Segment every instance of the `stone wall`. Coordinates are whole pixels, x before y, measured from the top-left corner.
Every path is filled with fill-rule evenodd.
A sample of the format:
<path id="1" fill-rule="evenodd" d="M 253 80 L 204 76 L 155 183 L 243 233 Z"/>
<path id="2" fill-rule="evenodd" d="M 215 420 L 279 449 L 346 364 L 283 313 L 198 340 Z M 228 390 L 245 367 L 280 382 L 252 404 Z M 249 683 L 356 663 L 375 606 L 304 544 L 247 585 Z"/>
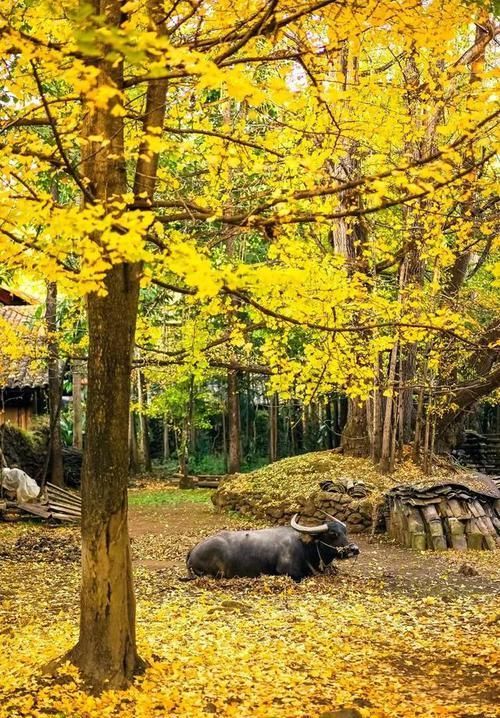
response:
<path id="1" fill-rule="evenodd" d="M 319 490 L 307 497 L 303 496 L 296 497 L 292 500 L 270 501 L 268 497 L 264 500 L 261 494 L 249 492 L 238 493 L 222 483 L 217 492 L 213 495 L 212 500 L 215 506 L 222 510 L 231 510 L 276 524 L 285 524 L 289 522 L 294 513 L 299 513 L 302 519 L 325 521 L 324 511 L 345 522 L 350 533 L 357 533 L 371 530 L 374 512 L 373 505 L 369 498 L 355 498 L 346 493 L 323 491 Z"/>

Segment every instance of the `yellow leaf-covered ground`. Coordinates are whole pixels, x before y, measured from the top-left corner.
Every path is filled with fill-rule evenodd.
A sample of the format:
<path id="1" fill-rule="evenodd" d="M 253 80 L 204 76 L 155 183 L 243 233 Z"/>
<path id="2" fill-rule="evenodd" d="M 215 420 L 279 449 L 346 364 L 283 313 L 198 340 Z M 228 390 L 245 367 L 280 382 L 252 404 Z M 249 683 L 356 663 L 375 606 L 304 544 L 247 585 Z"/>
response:
<path id="1" fill-rule="evenodd" d="M 465 560 L 479 575 L 463 575 L 464 556 L 411 553 L 387 543 L 371 545 L 361 538 L 362 554 L 356 563 L 343 564 L 339 575 L 309 579 L 298 585 L 284 578 L 243 579 L 217 582 L 203 578 L 187 584 L 179 583 L 186 548 L 218 526 L 241 526 L 241 522 L 214 514 L 207 504 L 184 503 L 180 505 L 151 505 L 132 508 L 131 524 L 138 596 L 138 637 L 141 654 L 149 661 L 149 669 L 125 692 L 107 692 L 96 698 L 84 692 L 73 669 L 68 666 L 55 680 L 41 674 L 41 667 L 73 645 L 77 634 L 78 538 L 76 529 L 48 529 L 33 525 L 0 525 L 0 718 L 51 716 L 67 718 L 176 716 L 194 718 L 199 716 L 289 718 L 331 717 L 376 718 L 453 716 L 483 718 L 499 715 L 495 701 L 498 661 L 499 614 L 494 591 L 500 572 L 495 554 L 467 554 Z"/>
<path id="2" fill-rule="evenodd" d="M 217 506 L 234 509 L 261 517 L 266 515 L 279 516 L 272 511 L 277 508 L 288 514 L 301 511 L 305 504 L 318 496 L 321 482 L 345 485 L 363 483 L 367 496 L 360 499 L 353 498 L 353 510 L 371 514 L 375 506 L 381 507 L 388 491 L 396 486 L 407 485 L 420 488 L 443 484 L 459 484 L 473 491 L 493 496 L 498 495 L 497 489 L 487 477 L 480 478 L 471 471 L 459 467 L 435 466 L 431 475 L 426 475 L 419 466 L 408 459 L 398 464 L 392 474 L 382 474 L 370 460 L 343 455 L 335 451 L 321 451 L 283 459 L 249 473 L 234 474 L 226 478 L 217 491 L 215 499 Z"/>
<path id="3" fill-rule="evenodd" d="M 260 495 L 263 501 L 291 499 L 317 492 L 320 482 L 329 480 L 335 482 L 350 481 L 363 481 L 369 489 L 378 492 L 384 492 L 398 485 L 431 486 L 435 484 L 446 483 L 462 484 L 476 490 L 484 489 L 484 482 L 479 482 L 472 472 L 458 467 L 453 471 L 444 467 L 435 467 L 431 476 L 426 475 L 419 466 L 408 460 L 397 465 L 395 471 L 390 474 L 382 474 L 373 463 L 365 459 L 348 456 L 332 451 L 322 451 L 286 458 L 249 473 L 230 476 L 223 484 L 223 490 L 239 493 L 254 493 Z"/>

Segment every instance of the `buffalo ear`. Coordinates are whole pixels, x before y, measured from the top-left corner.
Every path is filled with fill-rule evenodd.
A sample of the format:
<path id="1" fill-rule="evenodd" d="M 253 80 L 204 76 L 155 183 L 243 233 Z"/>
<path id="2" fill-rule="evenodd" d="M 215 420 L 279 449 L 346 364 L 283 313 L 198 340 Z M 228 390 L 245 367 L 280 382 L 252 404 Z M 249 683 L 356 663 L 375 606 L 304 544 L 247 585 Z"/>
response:
<path id="1" fill-rule="evenodd" d="M 300 539 L 303 543 L 308 544 L 314 541 L 314 537 L 312 535 L 304 533 L 300 533 L 299 536 Z"/>

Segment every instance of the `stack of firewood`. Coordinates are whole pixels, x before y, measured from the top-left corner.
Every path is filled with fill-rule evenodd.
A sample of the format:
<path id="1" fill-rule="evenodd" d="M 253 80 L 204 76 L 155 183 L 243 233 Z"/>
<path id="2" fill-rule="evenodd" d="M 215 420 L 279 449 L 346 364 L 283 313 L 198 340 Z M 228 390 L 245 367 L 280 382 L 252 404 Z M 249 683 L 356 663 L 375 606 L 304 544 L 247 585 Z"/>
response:
<path id="1" fill-rule="evenodd" d="M 457 550 L 476 549 L 486 549 L 493 550 L 500 546 L 500 492 L 493 482 L 475 483 L 473 489 L 468 481 L 469 485 L 455 484 L 440 484 L 423 487 L 409 486 L 399 486 L 387 493 L 386 514 L 386 522 L 389 535 L 405 546 L 420 550 L 428 549 L 441 550 L 452 548 Z"/>

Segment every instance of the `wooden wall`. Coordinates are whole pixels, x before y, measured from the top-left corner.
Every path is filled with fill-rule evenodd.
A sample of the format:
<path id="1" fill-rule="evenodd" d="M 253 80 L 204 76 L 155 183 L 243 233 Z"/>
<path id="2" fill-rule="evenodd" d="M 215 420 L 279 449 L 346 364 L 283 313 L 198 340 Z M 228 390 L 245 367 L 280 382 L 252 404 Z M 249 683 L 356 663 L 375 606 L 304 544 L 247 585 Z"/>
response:
<path id="1" fill-rule="evenodd" d="M 31 428 L 33 413 L 32 406 L 20 406 L 18 407 L 5 407 L 3 411 L 0 407 L 0 424 L 9 423 L 22 429 L 27 430 Z"/>

